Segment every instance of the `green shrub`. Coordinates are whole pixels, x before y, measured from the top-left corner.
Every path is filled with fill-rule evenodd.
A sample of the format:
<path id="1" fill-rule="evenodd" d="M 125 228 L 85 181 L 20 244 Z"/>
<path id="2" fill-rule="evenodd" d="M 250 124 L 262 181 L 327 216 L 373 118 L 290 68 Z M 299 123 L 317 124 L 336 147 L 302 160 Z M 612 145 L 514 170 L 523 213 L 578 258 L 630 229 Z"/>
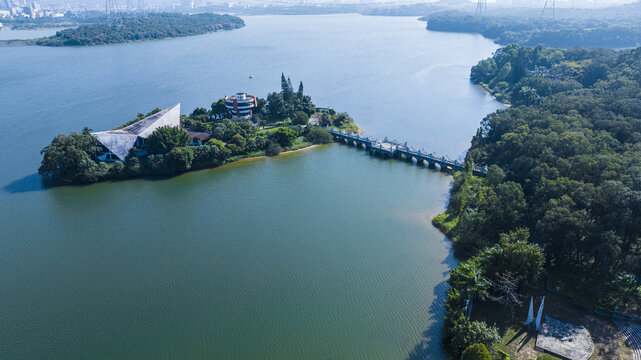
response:
<path id="1" fill-rule="evenodd" d="M 301 111 L 297 111 L 294 115 L 293 120 L 292 118 L 292 123 L 296 125 L 307 125 L 309 121 L 309 117 L 305 112 Z"/>
<path id="2" fill-rule="evenodd" d="M 484 344 L 474 344 L 467 347 L 461 356 L 461 360 L 492 360 L 492 356 L 487 349 Z"/>
<path id="3" fill-rule="evenodd" d="M 190 169 L 194 158 L 194 154 L 193 150 L 189 147 L 179 147 L 172 149 L 166 157 L 169 162 L 169 167 L 173 173 L 186 171 Z"/>
<path id="4" fill-rule="evenodd" d="M 269 135 L 271 140 L 279 145 L 283 148 L 290 147 L 298 136 L 298 132 L 293 129 L 284 127 L 280 127 Z"/>
<path id="5" fill-rule="evenodd" d="M 332 124 L 336 127 L 340 129 L 342 129 L 349 132 L 357 132 L 358 128 L 355 124 L 352 118 L 346 113 L 338 113 L 334 118 Z"/>
<path id="6" fill-rule="evenodd" d="M 461 317 L 452 323 L 452 327 L 448 331 L 448 340 L 447 344 L 450 351 L 454 356 L 459 356 L 468 346 L 475 344 L 484 344 L 486 348 L 492 348 L 500 339 L 497 328 L 488 326 L 485 322 L 479 321 L 471 321 L 463 317 Z"/>
<path id="7" fill-rule="evenodd" d="M 310 129 L 305 135 L 305 139 L 309 142 L 316 144 L 324 144 L 332 142 L 332 137 L 329 131 L 326 129 L 318 127 L 315 127 Z"/>
<path id="8" fill-rule="evenodd" d="M 537 360 L 560 360 L 561 358 L 555 356 L 550 354 L 540 354 L 537 356 Z"/>
<path id="9" fill-rule="evenodd" d="M 147 139 L 151 152 L 159 154 L 166 154 L 175 148 L 184 146 L 189 142 L 190 138 L 187 132 L 177 127 L 171 126 L 164 126 L 155 130 Z"/>
<path id="10" fill-rule="evenodd" d="M 274 142 L 270 142 L 267 146 L 265 153 L 268 156 L 274 156 L 278 155 L 281 151 L 281 150 L 280 146 L 276 143 Z"/>

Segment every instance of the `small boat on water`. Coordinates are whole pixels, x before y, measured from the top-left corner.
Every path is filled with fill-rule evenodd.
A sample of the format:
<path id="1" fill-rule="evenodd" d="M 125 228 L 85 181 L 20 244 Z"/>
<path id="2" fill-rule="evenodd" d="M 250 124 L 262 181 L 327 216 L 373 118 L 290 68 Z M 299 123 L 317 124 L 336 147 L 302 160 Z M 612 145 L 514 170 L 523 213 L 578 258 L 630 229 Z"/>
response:
<path id="1" fill-rule="evenodd" d="M 249 78 L 252 79 L 253 77 L 252 73 L 251 75 L 250 73 Z"/>

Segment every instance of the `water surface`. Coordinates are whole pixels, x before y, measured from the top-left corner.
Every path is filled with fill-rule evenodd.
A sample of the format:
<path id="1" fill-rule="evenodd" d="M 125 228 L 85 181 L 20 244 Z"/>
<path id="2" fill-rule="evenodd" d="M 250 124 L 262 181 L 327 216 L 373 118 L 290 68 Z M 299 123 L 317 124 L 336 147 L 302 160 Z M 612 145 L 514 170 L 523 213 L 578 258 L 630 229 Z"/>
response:
<path id="1" fill-rule="evenodd" d="M 0 40 L 21 40 L 32 39 L 51 36 L 57 34 L 55 33 L 63 28 L 30 29 L 32 30 L 15 30 L 6 28 L 2 28 L 0 31 Z"/>
<path id="2" fill-rule="evenodd" d="M 469 67 L 495 50 L 497 46 L 477 35 L 427 32 L 417 19 L 336 15 L 247 17 L 245 29 L 178 39 L 107 46 L 70 48 L 0 47 L 0 78 L 0 160 L 4 166 L 0 178 L 0 354 L 7 359 L 228 358 L 244 359 L 443 358 L 439 345 L 446 275 L 455 262 L 449 241 L 430 225 L 429 218 L 445 208 L 450 177 L 406 163 L 379 160 L 348 146 L 332 145 L 269 159 L 252 160 L 166 179 L 143 179 L 44 190 L 35 172 L 40 160 L 39 150 L 55 135 L 89 127 L 96 130 L 112 128 L 141 112 L 182 102 L 184 112 L 228 94 L 244 90 L 262 97 L 279 86 L 281 71 L 303 84 L 318 105 L 349 112 L 370 135 L 397 139 L 454 157 L 463 154 L 482 117 L 500 105 L 469 83 Z"/>

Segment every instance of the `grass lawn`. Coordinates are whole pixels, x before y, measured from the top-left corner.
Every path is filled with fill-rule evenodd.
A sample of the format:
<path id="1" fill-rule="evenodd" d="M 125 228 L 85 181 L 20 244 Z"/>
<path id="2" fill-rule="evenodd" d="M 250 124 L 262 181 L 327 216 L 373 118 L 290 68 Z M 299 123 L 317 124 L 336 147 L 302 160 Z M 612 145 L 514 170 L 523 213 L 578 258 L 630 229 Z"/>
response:
<path id="1" fill-rule="evenodd" d="M 288 148 L 281 150 L 284 152 L 288 151 L 292 151 L 301 149 L 314 145 L 310 142 L 305 141 L 304 137 L 298 137 L 294 142 L 292 146 Z M 265 151 L 258 151 L 247 154 L 239 155 L 231 157 L 227 160 L 228 163 L 233 162 L 247 158 L 256 157 L 265 155 Z"/>
<path id="2" fill-rule="evenodd" d="M 286 149 L 283 149 L 283 151 L 292 151 L 304 148 L 313 145 L 311 142 L 308 142 L 304 140 L 304 137 L 300 137 L 295 140 L 293 145 L 290 147 Z"/>
<path id="3" fill-rule="evenodd" d="M 432 218 L 432 223 L 445 234 L 453 241 L 455 241 L 456 233 L 454 229 L 458 223 L 459 217 L 452 212 L 447 211 Z"/>

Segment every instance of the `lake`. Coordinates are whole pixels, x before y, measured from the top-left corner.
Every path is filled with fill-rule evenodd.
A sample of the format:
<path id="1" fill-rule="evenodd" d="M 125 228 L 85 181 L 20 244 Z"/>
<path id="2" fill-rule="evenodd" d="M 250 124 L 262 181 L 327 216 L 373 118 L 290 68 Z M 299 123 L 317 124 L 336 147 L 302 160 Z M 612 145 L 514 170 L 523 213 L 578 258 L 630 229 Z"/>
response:
<path id="1" fill-rule="evenodd" d="M 0 30 L 0 40 L 20 40 L 51 36 L 57 34 L 55 33 L 63 28 L 51 29 L 42 29 L 20 30 L 16 30 L 4 28 Z"/>
<path id="2" fill-rule="evenodd" d="M 0 50 L 0 101 L 0 159 L 4 165 L 0 182 L 0 353 L 6 359 L 129 359 L 190 358 L 245 359 L 444 359 L 439 343 L 447 275 L 456 264 L 449 241 L 429 223 L 446 206 L 451 178 L 436 171 L 401 162 L 380 159 L 344 145 L 333 144 L 271 158 L 254 159 L 165 179 L 144 179 L 45 189 L 36 173 L 41 157 L 39 151 L 57 134 L 81 130 L 85 126 L 95 130 L 110 129 L 145 111 L 182 102 L 183 114 L 240 90 L 263 97 L 280 86 L 280 72 L 290 76 L 296 87 L 300 79 L 316 104 L 348 112 L 369 135 L 394 139 L 456 158 L 463 156 L 482 118 L 501 105 L 469 82 L 470 66 L 494 52 L 498 46 L 478 35 L 428 32 L 414 17 L 320 16 L 245 16 L 246 28 L 186 38 L 129 44 L 78 48 L 6 47 Z"/>

